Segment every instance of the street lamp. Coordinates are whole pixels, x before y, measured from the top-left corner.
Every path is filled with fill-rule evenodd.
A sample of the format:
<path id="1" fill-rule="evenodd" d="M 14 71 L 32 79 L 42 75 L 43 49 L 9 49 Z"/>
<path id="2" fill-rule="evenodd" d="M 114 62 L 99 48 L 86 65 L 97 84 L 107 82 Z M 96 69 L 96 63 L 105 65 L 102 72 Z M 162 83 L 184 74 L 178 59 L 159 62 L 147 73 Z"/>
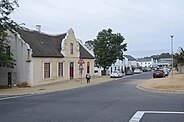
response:
<path id="1" fill-rule="evenodd" d="M 172 79 L 173 77 L 173 41 L 174 35 L 170 35 L 171 39 L 171 52 L 172 64 Z"/>

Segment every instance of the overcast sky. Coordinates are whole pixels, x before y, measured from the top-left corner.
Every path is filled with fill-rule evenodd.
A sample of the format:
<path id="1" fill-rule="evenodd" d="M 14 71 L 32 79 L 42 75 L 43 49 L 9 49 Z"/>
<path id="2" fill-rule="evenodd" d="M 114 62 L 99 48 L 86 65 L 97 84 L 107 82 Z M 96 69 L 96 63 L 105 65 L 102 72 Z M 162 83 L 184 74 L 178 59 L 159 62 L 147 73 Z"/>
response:
<path id="1" fill-rule="evenodd" d="M 125 52 L 125 54 L 129 54 L 137 58 L 138 57 L 150 56 L 154 54 L 159 54 L 165 52 L 171 52 L 171 42 L 170 35 L 173 34 L 174 36 L 174 52 L 177 52 L 179 47 L 184 47 L 184 0 L 18 0 L 19 5 L 20 7 L 13 13 L 12 18 L 18 23 L 25 23 L 25 26 L 31 29 L 35 29 L 36 24 L 42 25 L 41 30 L 46 33 L 55 34 L 65 33 L 68 29 L 73 28 L 74 31 L 77 38 L 83 40 L 84 43 L 87 40 L 95 39 L 99 31 L 110 28 L 116 33 L 121 33 L 125 37 L 125 41 L 128 45 L 128 51 Z"/>

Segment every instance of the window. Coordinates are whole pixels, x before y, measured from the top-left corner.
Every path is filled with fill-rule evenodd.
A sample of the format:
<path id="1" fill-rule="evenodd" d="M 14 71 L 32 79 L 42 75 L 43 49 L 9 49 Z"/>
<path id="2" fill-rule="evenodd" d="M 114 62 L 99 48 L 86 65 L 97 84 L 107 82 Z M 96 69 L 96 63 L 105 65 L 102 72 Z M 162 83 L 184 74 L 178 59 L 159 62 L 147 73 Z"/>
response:
<path id="1" fill-rule="evenodd" d="M 98 73 L 98 70 L 94 70 L 94 73 Z"/>
<path id="2" fill-rule="evenodd" d="M 90 73 L 90 62 L 87 62 L 87 73 Z"/>
<path id="3" fill-rule="evenodd" d="M 74 54 L 73 49 L 73 43 L 70 43 L 70 54 Z"/>
<path id="4" fill-rule="evenodd" d="M 28 53 L 27 56 L 27 60 L 25 61 L 30 62 L 31 60 L 31 49 L 27 49 Z"/>
<path id="5" fill-rule="evenodd" d="M 50 78 L 50 63 L 44 63 L 44 79 L 46 79 Z"/>
<path id="6" fill-rule="evenodd" d="M 63 73 L 63 62 L 59 62 L 58 65 L 58 77 L 64 76 Z"/>

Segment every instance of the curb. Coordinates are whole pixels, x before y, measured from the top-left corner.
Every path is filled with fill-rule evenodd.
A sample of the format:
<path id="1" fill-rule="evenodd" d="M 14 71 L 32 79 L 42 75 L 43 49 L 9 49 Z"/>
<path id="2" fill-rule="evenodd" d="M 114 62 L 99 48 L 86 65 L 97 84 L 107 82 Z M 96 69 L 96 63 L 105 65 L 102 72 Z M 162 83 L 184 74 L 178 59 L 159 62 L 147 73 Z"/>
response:
<path id="1" fill-rule="evenodd" d="M 17 98 L 26 96 L 39 95 L 50 93 L 58 92 L 61 91 L 65 91 L 78 88 L 83 88 L 92 86 L 107 82 L 112 81 L 112 79 L 108 79 L 110 80 L 101 81 L 94 83 L 87 84 L 83 84 L 78 86 L 73 87 L 64 89 L 58 89 L 51 91 L 39 91 L 41 92 L 37 91 L 39 92 L 27 93 L 14 94 L 10 95 L 0 95 L 0 101 L 8 99 Z"/>
<path id="2" fill-rule="evenodd" d="M 146 87 L 140 84 L 139 84 L 135 87 L 141 90 L 152 92 L 157 93 L 161 93 L 174 94 L 184 94 L 184 91 L 170 90 L 157 89 L 151 88 Z"/>

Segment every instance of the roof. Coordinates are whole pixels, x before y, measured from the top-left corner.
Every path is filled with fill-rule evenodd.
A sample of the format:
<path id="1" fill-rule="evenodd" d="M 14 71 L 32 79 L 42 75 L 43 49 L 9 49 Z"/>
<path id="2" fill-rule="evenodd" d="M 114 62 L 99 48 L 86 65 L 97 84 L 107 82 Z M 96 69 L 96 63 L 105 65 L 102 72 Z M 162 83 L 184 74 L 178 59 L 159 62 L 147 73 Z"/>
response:
<path id="1" fill-rule="evenodd" d="M 16 30 L 24 41 L 29 44 L 31 49 L 33 50 L 33 55 L 31 56 L 36 57 L 59 57 L 63 58 L 64 57 L 61 53 L 61 43 L 64 38 L 65 38 L 66 34 L 66 33 L 59 35 L 55 36 L 42 33 L 37 31 L 21 29 L 18 29 Z"/>
<path id="2" fill-rule="evenodd" d="M 94 57 L 91 53 L 90 55 L 90 52 L 86 50 L 88 49 L 85 49 L 83 45 L 80 43 L 79 42 L 80 52 L 80 58 L 85 59 L 94 59 Z"/>
<path id="3" fill-rule="evenodd" d="M 138 62 L 149 62 L 153 60 L 150 58 L 140 58 L 139 57 Z"/>
<path id="4" fill-rule="evenodd" d="M 125 57 L 130 61 L 136 61 L 136 59 L 130 55 L 124 55 L 124 57 Z"/>
<path id="5" fill-rule="evenodd" d="M 47 34 L 32 30 L 20 28 L 16 30 L 19 34 L 22 39 L 27 43 L 31 46 L 30 47 L 33 51 L 33 57 L 54 57 L 63 58 L 64 56 L 61 52 L 61 43 L 63 39 L 64 39 L 67 34 L 68 33 L 61 34 L 56 36 Z M 86 49 L 85 48 L 82 44 L 78 42 L 79 43 L 80 53 L 80 58 L 87 59 L 94 59 L 94 56 Z"/>
<path id="6" fill-rule="evenodd" d="M 172 61 L 172 58 L 162 58 L 160 59 L 158 60 L 160 61 Z"/>

